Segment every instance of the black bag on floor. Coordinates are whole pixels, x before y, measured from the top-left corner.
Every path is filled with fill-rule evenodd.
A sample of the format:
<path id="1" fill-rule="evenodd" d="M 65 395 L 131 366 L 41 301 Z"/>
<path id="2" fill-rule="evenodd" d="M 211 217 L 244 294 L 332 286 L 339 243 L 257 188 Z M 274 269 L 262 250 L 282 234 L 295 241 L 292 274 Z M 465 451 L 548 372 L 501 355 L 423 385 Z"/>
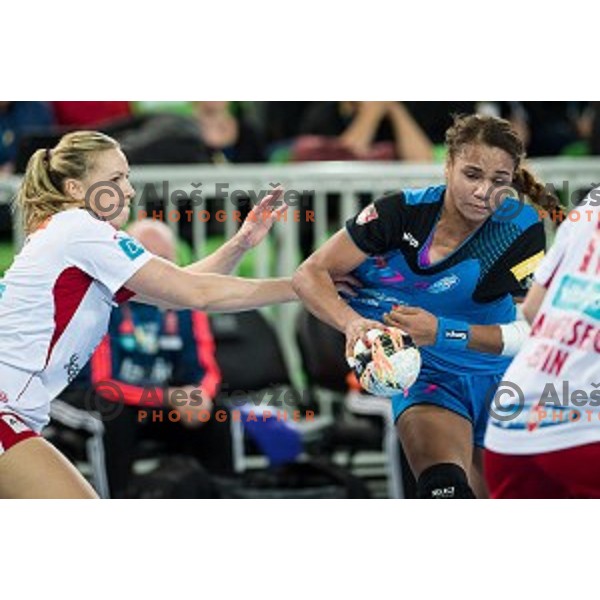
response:
<path id="1" fill-rule="evenodd" d="M 174 455 L 162 457 L 157 468 L 146 474 L 132 476 L 131 480 L 124 497 L 132 499 L 195 499 L 218 498 L 219 496 L 211 475 L 193 457 Z"/>
<path id="2" fill-rule="evenodd" d="M 264 471 L 249 472 L 237 479 L 214 478 L 219 489 L 221 498 L 284 499 L 335 498 L 370 498 L 371 494 L 364 481 L 351 474 L 348 470 L 323 460 L 313 459 L 302 462 L 292 463 Z"/>

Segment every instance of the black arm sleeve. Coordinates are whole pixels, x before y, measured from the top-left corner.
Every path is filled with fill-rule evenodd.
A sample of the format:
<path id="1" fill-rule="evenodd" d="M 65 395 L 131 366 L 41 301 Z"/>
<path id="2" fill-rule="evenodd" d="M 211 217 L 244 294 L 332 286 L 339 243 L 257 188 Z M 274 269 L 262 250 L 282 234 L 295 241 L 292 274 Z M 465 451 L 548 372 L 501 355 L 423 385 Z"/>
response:
<path id="1" fill-rule="evenodd" d="M 515 240 L 481 280 L 473 297 L 479 301 L 491 301 L 508 293 L 517 298 L 525 296 L 531 284 L 532 278 L 545 253 L 546 240 L 544 225 L 541 221 L 530 226 Z"/>
<path id="2" fill-rule="evenodd" d="M 346 222 L 346 229 L 351 238 L 358 248 L 369 255 L 380 255 L 399 247 L 405 227 L 404 195 L 399 193 L 381 198 L 366 207 L 357 215 Z"/>

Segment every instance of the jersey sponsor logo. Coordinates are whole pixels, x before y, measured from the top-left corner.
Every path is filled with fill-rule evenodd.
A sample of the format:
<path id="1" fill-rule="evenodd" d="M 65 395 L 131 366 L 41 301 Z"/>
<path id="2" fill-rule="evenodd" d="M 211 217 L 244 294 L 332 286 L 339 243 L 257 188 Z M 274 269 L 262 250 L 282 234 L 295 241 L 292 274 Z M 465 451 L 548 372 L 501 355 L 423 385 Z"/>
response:
<path id="1" fill-rule="evenodd" d="M 70 355 L 69 362 L 63 366 L 67 372 L 67 380 L 69 384 L 74 380 L 81 369 L 79 362 L 79 357 L 77 353 Z"/>
<path id="2" fill-rule="evenodd" d="M 562 280 L 558 291 L 552 301 L 553 306 L 560 309 L 575 311 L 600 321 L 600 283 L 590 280 L 570 275 L 566 275 Z"/>
<path id="3" fill-rule="evenodd" d="M 540 251 L 540 252 L 530 257 L 511 268 L 511 271 L 517 280 L 520 281 L 524 279 L 533 274 L 541 262 L 544 256 L 544 251 Z"/>
<path id="4" fill-rule="evenodd" d="M 364 225 L 374 220 L 378 219 L 379 216 L 374 204 L 370 204 L 361 211 L 356 220 L 357 225 Z"/>
<path id="5" fill-rule="evenodd" d="M 0 283 L 0 298 L 1 300 L 6 289 L 6 284 L 4 284 L 1 280 Z"/>
<path id="6" fill-rule="evenodd" d="M 434 294 L 439 294 L 447 291 L 455 287 L 460 281 L 459 277 L 455 275 L 449 275 L 451 276 L 446 276 L 430 285 L 427 289 L 427 292 Z"/>
<path id="7" fill-rule="evenodd" d="M 132 260 L 134 260 L 143 254 L 146 250 L 136 240 L 130 237 L 124 237 L 117 242 L 126 255 Z"/>
<path id="8" fill-rule="evenodd" d="M 14 416 L 9 414 L 6 414 L 1 417 L 4 422 L 13 430 L 15 434 L 19 434 L 24 432 L 29 431 L 29 427 L 28 427 Z"/>
<path id="9" fill-rule="evenodd" d="M 402 240 L 409 243 L 410 246 L 414 248 L 418 248 L 419 247 L 419 243 L 418 241 L 411 233 L 405 232 L 402 237 Z"/>
<path id="10" fill-rule="evenodd" d="M 134 334 L 137 345 L 137 349 L 144 354 L 155 355 L 159 349 L 159 335 L 160 325 L 156 323 L 145 323 L 135 327 Z"/>
<path id="11" fill-rule="evenodd" d="M 7 403 L 9 400 L 8 394 L 5 391 L 1 390 L 0 391 L 0 403 Z"/>
<path id="12" fill-rule="evenodd" d="M 457 340 L 464 341 L 468 339 L 468 332 L 464 330 L 448 329 L 445 333 L 445 339 L 452 340 Z"/>

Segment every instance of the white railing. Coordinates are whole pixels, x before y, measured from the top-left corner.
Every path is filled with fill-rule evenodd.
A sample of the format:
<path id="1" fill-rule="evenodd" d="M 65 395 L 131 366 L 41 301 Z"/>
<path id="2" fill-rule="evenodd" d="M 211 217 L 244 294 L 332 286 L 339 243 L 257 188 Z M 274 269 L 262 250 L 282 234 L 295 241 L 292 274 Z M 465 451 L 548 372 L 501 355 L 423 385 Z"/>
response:
<path id="1" fill-rule="evenodd" d="M 183 192 L 179 195 L 197 200 L 220 196 L 224 199 L 224 224 L 226 237 L 232 236 L 237 227 L 234 213 L 237 209 L 235 202 L 236 193 L 265 194 L 278 183 L 286 189 L 289 206 L 287 221 L 278 223 L 274 229 L 276 259 L 273 268 L 266 243 L 255 250 L 254 277 L 291 276 L 300 259 L 300 223 L 295 220 L 299 202 L 299 193 L 308 193 L 312 196 L 313 224 L 309 226 L 313 231 L 313 246 L 319 246 L 328 236 L 330 231 L 340 228 L 346 219 L 357 212 L 361 194 L 368 193 L 376 197 L 388 191 L 411 187 L 420 187 L 443 182 L 443 164 L 435 164 L 336 162 L 322 162 L 291 165 L 209 166 L 155 166 L 133 167 L 131 179 L 138 192 L 133 205 L 135 217 L 142 216 L 153 185 L 159 198 L 163 196 L 163 185 L 170 199 L 177 198 L 176 190 Z M 600 182 L 600 157 L 594 158 L 574 158 L 540 159 L 531 161 L 531 167 L 540 179 L 570 194 L 581 188 L 588 188 Z M 182 220 L 191 219 L 194 252 L 199 256 L 204 256 L 207 237 L 207 223 L 197 217 L 205 207 L 204 203 L 196 207 L 191 215 L 179 210 L 174 203 L 168 203 L 161 217 L 178 233 Z M 296 359 L 291 348 L 295 347 L 293 322 L 296 314 L 295 306 L 283 306 L 278 309 L 276 322 L 290 360 L 296 365 Z M 18 188 L 20 180 L 14 177 L 0 181 L 0 203 L 10 201 Z M 328 203 L 332 202 L 331 194 L 337 194 L 338 207 L 333 220 L 328 223 Z M 21 245 L 23 237 L 15 222 L 14 237 L 17 248 Z"/>
<path id="2" fill-rule="evenodd" d="M 132 181 L 139 193 L 134 202 L 136 211 L 143 211 L 150 186 L 154 185 L 159 197 L 165 184 L 171 197 L 178 189 L 188 196 L 195 192 L 197 198 L 224 197 L 229 215 L 225 222 L 226 235 L 232 235 L 237 226 L 232 213 L 236 208 L 231 197 L 237 191 L 268 192 L 273 184 L 282 184 L 288 192 L 292 211 L 298 199 L 292 191 L 307 191 L 314 195 L 314 217 L 315 239 L 318 243 L 327 237 L 328 227 L 335 227 L 355 212 L 358 206 L 358 194 L 367 192 L 376 196 L 390 190 L 423 186 L 442 182 L 444 165 L 438 164 L 336 162 L 323 162 L 292 165 L 208 166 L 156 166 L 134 167 L 132 171 Z M 567 189 L 571 192 L 600 182 L 600 157 L 594 158 L 582 158 L 538 159 L 531 162 L 532 167 L 541 180 L 553 184 L 559 189 Z M 206 224 L 194 217 L 192 228 L 195 251 L 201 256 L 206 240 Z M 0 203 L 10 202 L 20 183 L 18 176 L 0 180 Z M 283 241 L 283 252 L 297 240 L 293 230 L 298 228 L 290 220 L 279 225 L 279 239 Z M 339 223 L 327 223 L 327 194 L 340 193 Z M 15 240 L 18 248 L 22 239 L 21 232 L 15 226 Z M 177 231 L 178 223 L 165 214 L 165 220 Z M 292 266 L 284 261 L 279 266 Z M 169 208 L 175 210 L 176 206 L 170 203 Z"/>

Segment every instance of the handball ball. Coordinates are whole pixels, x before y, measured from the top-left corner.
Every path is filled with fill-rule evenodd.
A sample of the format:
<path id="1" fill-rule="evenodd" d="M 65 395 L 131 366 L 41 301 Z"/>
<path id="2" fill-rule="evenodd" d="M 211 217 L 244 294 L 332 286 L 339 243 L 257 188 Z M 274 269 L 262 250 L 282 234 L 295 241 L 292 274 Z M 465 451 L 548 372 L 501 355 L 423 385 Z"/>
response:
<path id="1" fill-rule="evenodd" d="M 355 372 L 362 388 L 374 395 L 387 397 L 397 395 L 413 385 L 419 374 L 421 366 L 421 355 L 411 338 L 402 330 L 388 327 L 387 331 L 376 329 L 369 330 L 366 335 L 371 345 L 369 349 L 360 339 L 355 343 L 353 356 L 347 360 Z"/>

